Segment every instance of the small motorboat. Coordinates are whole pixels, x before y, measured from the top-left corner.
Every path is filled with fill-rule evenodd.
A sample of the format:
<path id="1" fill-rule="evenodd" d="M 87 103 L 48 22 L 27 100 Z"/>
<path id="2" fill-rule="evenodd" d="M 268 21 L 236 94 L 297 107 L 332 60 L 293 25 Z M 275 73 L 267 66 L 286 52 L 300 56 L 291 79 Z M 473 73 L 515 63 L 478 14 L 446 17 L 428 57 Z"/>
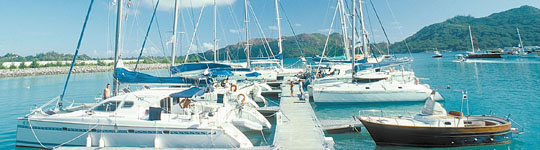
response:
<path id="1" fill-rule="evenodd" d="M 460 111 L 451 111 L 447 114 L 445 109 L 438 103 L 432 100 L 427 100 L 421 113 L 413 116 L 408 116 L 403 114 L 392 116 L 382 116 L 389 113 L 387 112 L 372 110 L 367 111 L 380 116 L 359 116 L 357 117 L 366 128 L 377 145 L 409 146 L 418 147 L 451 147 L 510 143 L 512 140 L 512 133 L 516 133 L 516 129 L 511 127 L 512 123 L 509 118 L 505 118 L 488 115 L 468 115 L 464 116 Z M 467 99 L 466 93 L 462 99 Z M 365 113 L 365 111 L 360 111 L 361 115 Z"/>
<path id="2" fill-rule="evenodd" d="M 434 51 L 434 55 L 432 55 L 432 57 L 437 58 L 439 58 L 443 56 L 439 51 Z"/>
<path id="3" fill-rule="evenodd" d="M 454 56 L 456 57 L 456 59 L 461 62 L 462 62 L 466 61 L 466 59 L 464 55 L 462 54 L 458 54 Z"/>

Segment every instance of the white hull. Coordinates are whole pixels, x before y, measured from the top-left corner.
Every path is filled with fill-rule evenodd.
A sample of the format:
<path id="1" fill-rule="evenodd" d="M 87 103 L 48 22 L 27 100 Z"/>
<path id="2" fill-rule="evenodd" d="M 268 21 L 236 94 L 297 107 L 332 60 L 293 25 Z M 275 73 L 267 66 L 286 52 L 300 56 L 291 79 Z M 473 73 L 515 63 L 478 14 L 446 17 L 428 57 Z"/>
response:
<path id="1" fill-rule="evenodd" d="M 310 88 L 313 98 L 314 102 L 319 103 L 350 103 L 373 102 L 388 102 L 419 101 L 423 101 L 427 100 L 432 92 L 432 90 L 427 87 L 423 85 L 406 84 L 400 85 L 388 85 L 366 84 L 337 83 L 336 85 L 328 87 L 322 87 L 319 85 Z M 442 100 L 442 96 L 436 93 L 436 100 Z M 365 87 L 371 87 L 368 89 Z"/>
<path id="2" fill-rule="evenodd" d="M 237 128 L 235 131 L 239 133 L 235 138 L 229 133 L 224 133 L 224 129 L 216 128 L 201 129 L 197 128 L 148 127 L 125 126 L 110 124 L 104 125 L 69 123 L 65 123 L 31 120 L 31 128 L 26 118 L 20 118 L 18 122 L 17 135 L 17 146 L 30 147 L 36 147 L 43 148 L 43 146 L 50 148 L 63 144 L 63 146 L 75 146 L 82 147 L 86 146 L 97 147 L 101 146 L 110 147 L 142 147 L 165 148 L 225 148 L 248 147 L 252 147 L 251 143 L 242 143 L 235 139 L 248 140 Z M 99 145 L 101 140 L 103 145 Z"/>

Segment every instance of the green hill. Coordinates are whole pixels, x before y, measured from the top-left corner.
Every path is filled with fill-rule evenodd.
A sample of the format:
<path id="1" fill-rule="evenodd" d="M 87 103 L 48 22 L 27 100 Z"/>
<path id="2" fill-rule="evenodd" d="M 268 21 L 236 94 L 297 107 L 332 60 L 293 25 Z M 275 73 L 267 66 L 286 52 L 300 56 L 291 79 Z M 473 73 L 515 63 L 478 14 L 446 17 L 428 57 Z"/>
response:
<path id="1" fill-rule="evenodd" d="M 312 57 L 317 55 L 321 55 L 322 51 L 324 47 L 327 36 L 319 33 L 313 33 L 309 34 L 303 33 L 305 34 L 298 34 L 295 40 L 294 36 L 283 36 L 282 40 L 283 49 L 285 58 L 293 58 L 302 56 L 300 48 L 304 50 L 305 56 Z M 270 45 L 273 54 L 277 55 L 279 52 L 277 39 L 267 38 L 268 43 L 267 45 L 265 39 L 262 38 L 250 39 L 251 51 L 251 57 L 264 57 L 271 56 L 268 45 Z M 244 46 L 246 42 L 239 42 L 239 43 L 227 46 L 218 50 L 219 52 L 219 59 L 224 61 L 229 51 L 229 56 L 233 59 L 245 59 Z M 337 33 L 333 33 L 330 37 L 328 44 L 327 54 L 334 55 L 343 55 L 343 43 L 342 36 Z M 209 60 L 213 60 L 213 51 L 207 51 L 202 54 L 198 54 L 199 57 L 195 56 L 196 57 L 190 56 L 190 60 L 205 60 L 202 56 Z M 296 39 L 299 39 L 297 45 Z"/>
<path id="2" fill-rule="evenodd" d="M 470 42 L 468 26 L 471 26 L 475 43 L 475 47 L 482 49 L 490 49 L 517 46 L 519 42 L 515 27 L 519 28 L 522 38 L 524 46 L 533 45 L 538 45 L 540 42 L 540 9 L 530 6 L 520 6 L 522 7 L 512 9 L 502 12 L 492 14 L 486 17 L 476 18 L 469 16 L 457 16 L 440 23 L 433 24 L 425 27 L 410 37 L 406 38 L 408 44 L 413 52 L 419 52 L 429 50 L 433 50 L 434 48 L 452 50 L 470 50 Z M 402 41 L 394 44 L 390 47 L 398 52 L 406 52 L 405 43 Z"/>

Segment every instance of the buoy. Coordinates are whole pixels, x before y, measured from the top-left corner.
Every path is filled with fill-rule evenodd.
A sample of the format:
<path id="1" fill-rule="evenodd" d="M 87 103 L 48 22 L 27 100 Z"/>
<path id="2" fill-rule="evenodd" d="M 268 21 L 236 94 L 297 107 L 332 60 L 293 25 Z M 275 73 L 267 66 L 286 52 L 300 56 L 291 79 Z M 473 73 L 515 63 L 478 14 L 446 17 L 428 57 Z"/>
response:
<path id="1" fill-rule="evenodd" d="M 100 137 L 99 142 L 99 147 L 102 148 L 103 148 L 105 143 L 103 137 Z"/>
<path id="2" fill-rule="evenodd" d="M 474 141 L 477 142 L 479 140 L 476 138 L 474 138 Z"/>
<path id="3" fill-rule="evenodd" d="M 92 139 L 89 133 L 86 139 L 86 147 L 92 147 Z"/>
<path id="4" fill-rule="evenodd" d="M 490 138 L 490 141 L 494 141 L 494 139 L 492 138 Z"/>

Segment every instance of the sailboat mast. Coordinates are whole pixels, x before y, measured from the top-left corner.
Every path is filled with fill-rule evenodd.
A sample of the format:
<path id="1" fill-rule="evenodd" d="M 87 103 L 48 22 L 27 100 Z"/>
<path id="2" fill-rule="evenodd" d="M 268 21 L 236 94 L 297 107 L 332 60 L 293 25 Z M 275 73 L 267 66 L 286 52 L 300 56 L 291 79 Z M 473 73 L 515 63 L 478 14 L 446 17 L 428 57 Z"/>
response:
<path id="1" fill-rule="evenodd" d="M 523 53 L 524 49 L 523 43 L 521 37 L 519 30 L 520 29 L 516 27 L 517 32 L 520 44 L 519 46 L 520 50 L 520 53 Z"/>
<path id="2" fill-rule="evenodd" d="M 246 41 L 245 50 L 244 50 L 246 54 L 247 68 L 250 68 L 250 57 L 249 40 L 249 36 L 248 31 L 249 31 L 248 27 L 249 22 L 248 17 L 248 0 L 244 0 L 245 14 L 245 21 L 244 19 L 245 25 L 245 33 Z"/>
<path id="3" fill-rule="evenodd" d="M 347 60 L 350 60 L 351 57 L 350 56 L 348 37 L 347 33 L 346 18 L 346 13 L 344 5 L 344 1 L 343 0 L 339 0 L 340 17 L 341 27 L 343 35 L 344 52 L 344 56 L 345 54 Z"/>
<path id="4" fill-rule="evenodd" d="M 352 23 L 352 56 L 351 62 L 352 66 L 352 75 L 353 79 L 356 73 L 355 67 L 355 63 L 356 45 L 356 37 L 355 33 L 356 29 L 356 4 L 355 0 L 352 0 L 353 4 L 352 15 L 353 20 Z"/>
<path id="5" fill-rule="evenodd" d="M 217 30 L 216 29 L 217 24 L 216 21 L 216 16 L 217 18 L 216 12 L 217 8 L 216 4 L 216 0 L 213 1 L 214 7 L 214 13 L 213 11 L 214 15 L 213 17 L 214 21 L 214 26 L 213 30 L 214 30 L 213 34 L 214 42 L 213 48 L 214 54 L 214 62 L 217 62 L 218 60 L 217 46 L 216 33 Z"/>
<path id="6" fill-rule="evenodd" d="M 469 30 L 471 43 L 472 53 L 475 53 L 473 39 L 471 28 L 471 26 L 468 26 Z"/>
<path id="7" fill-rule="evenodd" d="M 369 48 L 367 40 L 367 35 L 365 27 L 363 12 L 362 5 L 362 0 L 359 0 L 359 10 L 361 22 L 362 34 L 363 51 L 365 59 L 367 60 L 370 54 L 369 52 Z"/>
<path id="8" fill-rule="evenodd" d="M 275 4 L 276 16 L 278 32 L 278 41 L 279 53 L 278 55 L 282 54 L 280 62 L 280 67 L 283 71 L 284 62 L 283 64 L 283 60 L 284 54 L 283 56 L 282 41 L 280 23 L 279 7 L 278 0 L 275 0 Z"/>
<path id="9" fill-rule="evenodd" d="M 117 3 L 117 16 L 116 31 L 115 50 L 114 64 L 113 83 L 113 91 L 112 95 L 115 96 L 118 94 L 119 82 L 115 76 L 116 74 L 116 70 L 118 63 L 119 59 L 119 54 L 121 47 L 121 36 L 123 12 L 122 13 L 123 5 L 122 0 L 118 0 Z"/>
<path id="10" fill-rule="evenodd" d="M 173 32 L 172 42 L 171 63 L 171 67 L 174 66 L 175 62 L 175 56 L 177 37 L 177 31 L 178 13 L 178 7 L 179 3 L 177 2 L 180 0 L 175 0 L 175 11 L 174 15 Z"/>

